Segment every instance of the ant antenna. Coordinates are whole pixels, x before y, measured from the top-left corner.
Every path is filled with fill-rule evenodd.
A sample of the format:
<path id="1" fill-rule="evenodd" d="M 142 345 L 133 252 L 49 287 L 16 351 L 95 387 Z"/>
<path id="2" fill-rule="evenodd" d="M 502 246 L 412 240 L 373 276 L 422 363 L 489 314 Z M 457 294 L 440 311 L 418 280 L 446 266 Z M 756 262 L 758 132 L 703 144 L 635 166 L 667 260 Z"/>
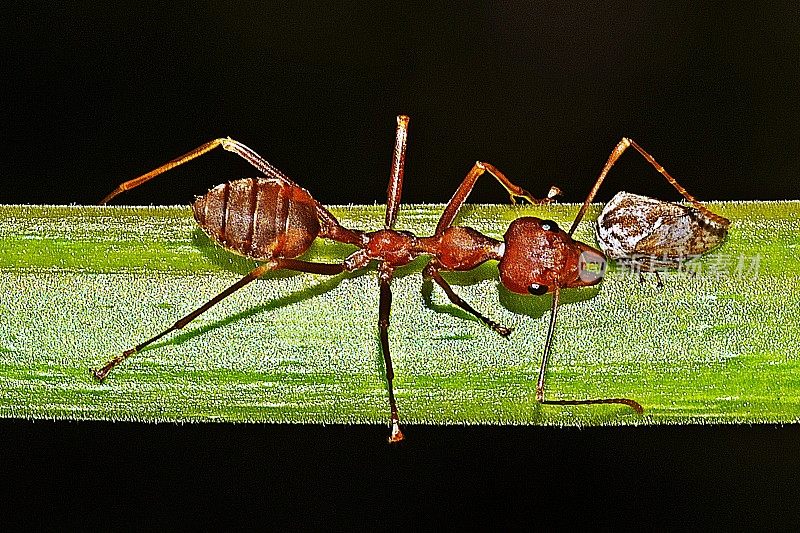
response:
<path id="1" fill-rule="evenodd" d="M 545 400 L 544 397 L 546 366 L 548 361 L 551 348 L 559 303 L 560 291 L 560 287 L 556 286 L 553 292 L 553 297 L 549 325 L 544 352 L 540 369 L 536 390 L 536 398 L 539 403 L 551 405 L 576 405 L 599 404 L 623 404 L 630 407 L 639 414 L 643 413 L 644 409 L 639 403 L 631 399 L 623 398 L 610 398 L 596 399 L 574 400 Z"/>
<path id="2" fill-rule="evenodd" d="M 630 138 L 622 138 L 610 155 L 600 174 L 581 207 L 568 233 L 571 237 L 584 216 L 590 204 L 593 200 L 611 168 L 628 147 L 633 147 L 646 160 L 694 207 L 710 219 L 727 228 L 729 221 L 723 217 L 711 212 L 682 186 L 646 151 Z"/>

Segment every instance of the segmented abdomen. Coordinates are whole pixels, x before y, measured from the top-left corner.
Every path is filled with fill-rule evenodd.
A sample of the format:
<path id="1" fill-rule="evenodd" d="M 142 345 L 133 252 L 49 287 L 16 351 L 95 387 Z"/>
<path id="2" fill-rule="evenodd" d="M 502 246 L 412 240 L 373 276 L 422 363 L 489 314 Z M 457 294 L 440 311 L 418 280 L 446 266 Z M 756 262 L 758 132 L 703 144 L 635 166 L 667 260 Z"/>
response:
<path id="1" fill-rule="evenodd" d="M 319 221 L 315 207 L 315 202 L 308 192 L 299 187 L 275 179 L 252 178 L 237 180 L 219 185 L 197 199 L 193 205 L 195 219 L 211 239 L 233 252 L 255 259 L 264 260 L 279 257 L 291 258 L 299 256 L 307 250 L 320 231 Z"/>

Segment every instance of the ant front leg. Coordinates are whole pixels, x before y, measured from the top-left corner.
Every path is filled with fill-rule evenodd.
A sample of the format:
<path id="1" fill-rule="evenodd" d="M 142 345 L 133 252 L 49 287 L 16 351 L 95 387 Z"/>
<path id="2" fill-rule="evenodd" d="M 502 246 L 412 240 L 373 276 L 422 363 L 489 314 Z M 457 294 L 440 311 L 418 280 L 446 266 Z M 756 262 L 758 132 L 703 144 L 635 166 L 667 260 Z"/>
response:
<path id="1" fill-rule="evenodd" d="M 486 317 L 476 310 L 468 303 L 462 299 L 442 277 L 438 269 L 440 265 L 435 260 L 431 260 L 426 266 L 423 271 L 423 275 L 424 279 L 433 279 L 445 292 L 451 302 L 465 311 L 473 315 L 503 337 L 509 336 L 513 329 L 497 323 Z"/>
<path id="2" fill-rule="evenodd" d="M 477 161 L 468 173 L 448 203 L 438 223 L 435 234 L 440 235 L 445 229 L 451 225 L 457 213 L 474 187 L 477 180 L 480 176 L 487 172 L 497 180 L 508 192 L 512 203 L 516 204 L 516 198 L 523 198 L 534 205 L 550 204 L 554 197 L 561 194 L 560 188 L 552 185 L 546 199 L 536 199 L 529 192 L 510 181 L 499 169 L 488 163 Z"/>

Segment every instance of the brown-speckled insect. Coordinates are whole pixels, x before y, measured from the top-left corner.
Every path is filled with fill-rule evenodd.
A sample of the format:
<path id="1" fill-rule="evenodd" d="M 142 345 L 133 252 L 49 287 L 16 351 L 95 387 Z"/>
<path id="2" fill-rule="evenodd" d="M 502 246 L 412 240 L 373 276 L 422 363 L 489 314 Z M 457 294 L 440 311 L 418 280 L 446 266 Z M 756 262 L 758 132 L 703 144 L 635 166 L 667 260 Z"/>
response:
<path id="1" fill-rule="evenodd" d="M 451 225 L 479 176 L 489 173 L 509 192 L 512 202 L 521 197 L 532 203 L 548 203 L 559 190 L 553 188 L 545 200 L 537 200 L 527 191 L 511 182 L 501 171 L 488 163 L 476 162 L 445 207 L 433 235 L 424 237 L 393 229 L 399 211 L 409 117 L 398 116 L 384 228 L 370 232 L 345 227 L 305 190 L 249 148 L 230 138 L 213 140 L 140 177 L 123 183 L 101 201 L 103 205 L 118 195 L 219 146 L 244 158 L 262 173 L 263 177 L 236 180 L 215 187 L 195 201 L 192 207 L 196 221 L 211 238 L 226 249 L 263 263 L 234 284 L 160 333 L 115 357 L 93 374 L 102 381 L 116 365 L 170 332 L 180 329 L 224 298 L 270 271 L 281 269 L 328 275 L 361 269 L 373 261 L 377 262 L 380 296 L 378 329 L 385 362 L 391 425 L 390 442 L 403 440 L 393 388 L 393 370 L 388 338 L 391 298 L 390 284 L 395 270 L 422 255 L 431 257 L 421 273 L 441 287 L 453 304 L 470 313 L 502 336 L 508 336 L 512 330 L 485 317 L 457 295 L 440 272 L 470 270 L 489 260 L 497 260 L 501 283 L 512 292 L 537 295 L 553 294 L 548 331 L 536 389 L 537 402 L 557 405 L 624 404 L 639 412 L 644 411 L 639 403 L 627 398 L 544 400 L 545 372 L 552 342 L 561 289 L 597 285 L 602 279 L 606 268 L 603 252 L 570 237 L 586 209 L 580 212 L 569 232 L 562 231 L 555 222 L 532 217 L 521 217 L 511 223 L 501 242 L 471 228 Z M 323 264 L 298 259 L 318 236 L 353 245 L 358 249 L 338 264 Z"/>
<path id="2" fill-rule="evenodd" d="M 598 244 L 607 257 L 638 272 L 654 272 L 658 277 L 658 270 L 664 268 L 677 268 L 685 261 L 703 254 L 720 244 L 726 236 L 731 221 L 710 211 L 683 188 L 654 158 L 631 139 L 623 138 L 614 149 L 604 169 L 586 199 L 573 227 L 580 220 L 593 199 L 611 167 L 628 147 L 633 147 L 665 177 L 692 206 L 678 204 L 622 191 L 615 195 L 604 207 L 597 220 L 596 233 Z"/>

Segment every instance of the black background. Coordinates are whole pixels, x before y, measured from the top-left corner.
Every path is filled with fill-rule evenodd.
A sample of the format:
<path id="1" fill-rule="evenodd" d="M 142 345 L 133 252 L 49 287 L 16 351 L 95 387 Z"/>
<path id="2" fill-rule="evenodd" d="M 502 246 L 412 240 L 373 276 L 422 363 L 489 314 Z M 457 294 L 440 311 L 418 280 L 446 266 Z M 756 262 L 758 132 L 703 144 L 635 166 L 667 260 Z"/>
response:
<path id="1" fill-rule="evenodd" d="M 700 199 L 798 199 L 800 42 L 797 8 L 790 3 L 740 7 L 728 2 L 556 3 L 552 6 L 514 2 L 443 8 L 434 3 L 392 5 L 380 10 L 347 5 L 206 2 L 69 7 L 12 2 L 5 5 L 0 29 L 3 113 L 0 203 L 94 203 L 116 186 L 212 138 L 228 135 L 251 146 L 327 204 L 384 202 L 396 113 L 412 115 L 404 201 L 445 202 L 476 158 L 492 162 L 536 195 L 544 194 L 551 183 L 560 185 L 567 201 L 581 201 L 617 140 L 632 136 Z M 87 524 L 149 526 L 182 518 L 196 525 L 311 523 L 324 529 L 344 521 L 387 528 L 433 521 L 523 526 L 558 526 L 581 521 L 600 528 L 622 520 L 646 521 L 655 528 L 787 524 L 797 520 L 798 427 L 721 427 L 592 429 L 407 427 L 408 441 L 397 447 L 384 445 L 385 427 L 193 426 L 5 421 L 0 426 L 10 510 L 32 503 L 41 509 L 27 519 L 46 522 L 74 511 Z M 185 204 L 214 184 L 255 173 L 229 153 L 210 154 L 119 199 L 126 204 Z M 639 157 L 629 153 L 617 165 L 600 201 L 622 188 L 671 200 L 679 197 Z M 477 186 L 472 201 L 505 202 L 503 191 L 489 180 Z"/>

